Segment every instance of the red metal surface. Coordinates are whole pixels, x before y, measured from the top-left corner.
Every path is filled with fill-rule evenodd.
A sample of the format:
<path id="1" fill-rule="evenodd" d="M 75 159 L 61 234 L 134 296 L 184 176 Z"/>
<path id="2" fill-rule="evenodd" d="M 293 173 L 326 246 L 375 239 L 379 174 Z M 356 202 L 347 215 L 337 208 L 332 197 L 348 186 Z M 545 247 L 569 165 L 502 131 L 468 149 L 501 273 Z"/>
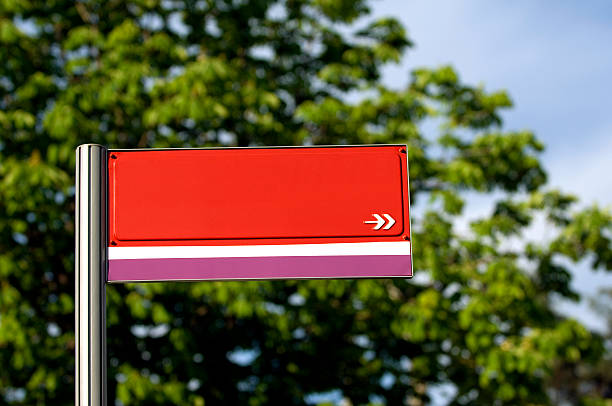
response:
<path id="1" fill-rule="evenodd" d="M 110 151 L 109 156 L 109 243 L 113 246 L 279 244 L 330 242 L 388 241 L 409 238 L 407 158 L 404 146 L 373 146 L 365 147 L 277 148 L 123 151 Z M 377 225 L 363 221 L 376 221 L 372 214 L 389 215 L 397 222 L 386 231 L 388 220 L 378 231 L 373 228 Z"/>

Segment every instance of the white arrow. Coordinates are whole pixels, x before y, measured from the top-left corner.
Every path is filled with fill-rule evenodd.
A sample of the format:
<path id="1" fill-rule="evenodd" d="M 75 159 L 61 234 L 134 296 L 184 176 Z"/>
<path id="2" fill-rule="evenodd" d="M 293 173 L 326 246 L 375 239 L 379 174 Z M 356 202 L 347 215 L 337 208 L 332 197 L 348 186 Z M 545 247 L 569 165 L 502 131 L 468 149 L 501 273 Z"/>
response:
<path id="1" fill-rule="evenodd" d="M 376 214 L 371 214 L 378 220 L 374 221 L 364 221 L 364 223 L 371 224 L 376 224 L 373 229 L 375 230 L 379 230 L 383 225 L 385 222 L 380 215 Z"/>
<path id="2" fill-rule="evenodd" d="M 396 221 L 388 214 L 384 214 L 384 215 L 387 219 L 389 221 L 387 225 L 384 228 L 384 230 L 388 230 L 394 225 Z"/>
<path id="3" fill-rule="evenodd" d="M 377 219 L 374 221 L 364 221 L 364 223 L 369 224 L 374 224 L 376 225 L 372 228 L 375 230 L 379 230 L 385 224 L 385 220 L 378 214 L 373 214 L 371 215 Z M 383 214 L 384 216 L 388 221 L 387 225 L 384 228 L 384 230 L 388 230 L 397 222 L 388 214 Z"/>

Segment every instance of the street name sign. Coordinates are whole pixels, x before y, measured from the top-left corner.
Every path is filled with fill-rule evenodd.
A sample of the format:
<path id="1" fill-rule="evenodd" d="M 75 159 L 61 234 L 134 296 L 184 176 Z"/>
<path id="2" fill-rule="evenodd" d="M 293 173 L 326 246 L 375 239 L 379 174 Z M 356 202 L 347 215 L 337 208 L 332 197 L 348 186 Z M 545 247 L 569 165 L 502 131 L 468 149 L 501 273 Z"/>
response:
<path id="1" fill-rule="evenodd" d="M 191 280 L 412 277 L 409 217 L 408 174 L 406 145 L 379 146 L 146 150 L 109 150 L 108 158 L 108 282 Z"/>

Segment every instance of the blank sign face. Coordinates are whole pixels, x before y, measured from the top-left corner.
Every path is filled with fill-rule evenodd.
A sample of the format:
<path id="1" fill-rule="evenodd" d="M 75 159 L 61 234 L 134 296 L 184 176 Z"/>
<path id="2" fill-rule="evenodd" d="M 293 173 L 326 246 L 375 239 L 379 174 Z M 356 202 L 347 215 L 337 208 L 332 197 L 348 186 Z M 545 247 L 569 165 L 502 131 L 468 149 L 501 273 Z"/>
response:
<path id="1" fill-rule="evenodd" d="M 246 279 L 411 276 L 407 157 L 406 146 L 367 146 L 359 147 L 265 148 L 170 150 L 125 150 L 109 152 L 109 280 Z"/>

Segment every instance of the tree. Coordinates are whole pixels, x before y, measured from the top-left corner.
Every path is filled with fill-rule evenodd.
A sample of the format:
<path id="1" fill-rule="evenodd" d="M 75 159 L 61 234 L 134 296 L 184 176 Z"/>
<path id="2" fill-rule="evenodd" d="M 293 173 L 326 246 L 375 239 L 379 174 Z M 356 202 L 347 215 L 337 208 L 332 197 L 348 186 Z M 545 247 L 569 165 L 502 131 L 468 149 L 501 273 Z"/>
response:
<path id="1" fill-rule="evenodd" d="M 601 337 L 553 311 L 551 297 L 579 298 L 570 286 L 572 263 L 588 257 L 594 269 L 612 270 L 612 214 L 596 206 L 577 209 L 574 197 L 546 188 L 546 175 L 537 157 L 544 147 L 531 132 L 505 132 L 499 112 L 513 104 L 507 94 L 465 84 L 450 66 L 411 71 L 408 86 L 398 91 L 380 85 L 380 67 L 397 61 L 411 45 L 403 27 L 393 17 L 365 23 L 369 12 L 366 0 L 135 0 L 131 1 L 1 0 L 0 9 L 0 339 L 0 404 L 72 404 L 74 383 L 74 256 L 74 149 L 79 143 L 96 142 L 113 148 L 385 143 L 406 143 L 409 147 L 411 199 L 422 207 L 413 220 L 413 250 L 417 280 L 360 280 L 114 285 L 108 287 L 109 396 L 122 405 L 181 404 L 270 404 L 299 405 L 323 399 L 312 394 L 331 393 L 351 404 L 425 405 L 433 388 L 447 383 L 453 390 L 451 404 L 547 404 L 562 395 L 551 380 L 560 366 L 594 365 L 606 355 Z M 453 224 L 462 213 L 465 192 L 492 193 L 502 194 L 491 213 L 472 223 L 470 233 L 458 233 Z M 534 218 L 544 218 L 556 235 L 547 242 L 528 239 Z M 439 138 L 426 138 L 420 129 L 428 121 L 439 123 Z M 576 400 L 589 405 L 604 401 L 595 392 Z"/>

